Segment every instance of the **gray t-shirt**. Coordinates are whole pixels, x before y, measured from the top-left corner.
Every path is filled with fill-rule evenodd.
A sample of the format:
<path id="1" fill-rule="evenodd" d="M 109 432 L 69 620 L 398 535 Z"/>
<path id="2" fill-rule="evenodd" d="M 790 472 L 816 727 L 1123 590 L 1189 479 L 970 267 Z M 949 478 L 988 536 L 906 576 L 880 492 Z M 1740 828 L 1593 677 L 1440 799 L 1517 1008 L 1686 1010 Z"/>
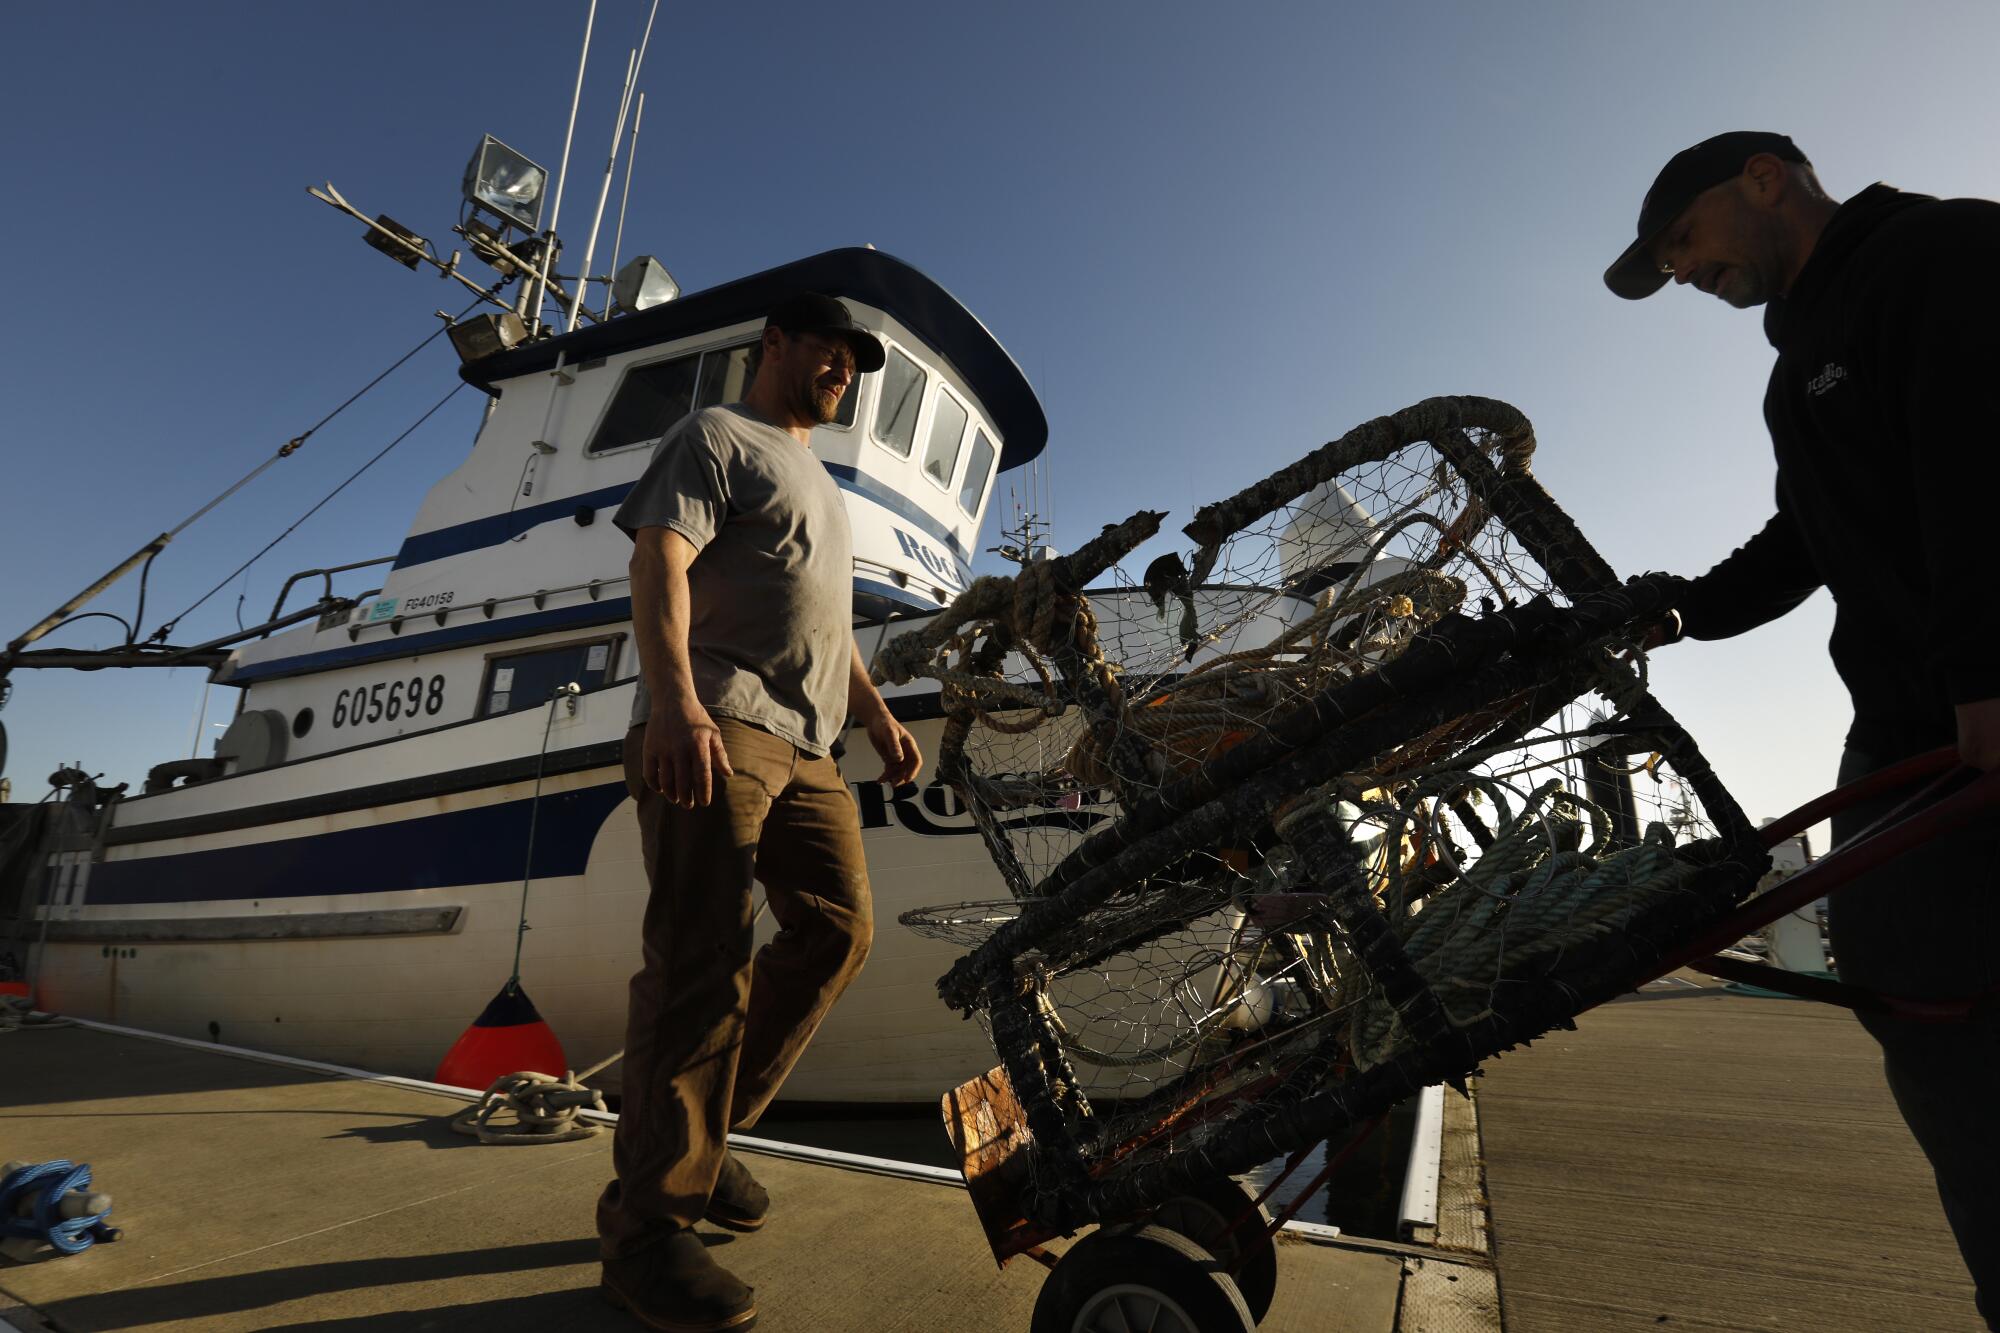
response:
<path id="1" fill-rule="evenodd" d="M 689 652 L 697 695 L 709 712 L 751 723 L 816 755 L 827 755 L 845 720 L 852 649 L 852 535 L 837 485 L 809 448 L 738 403 L 704 409 L 681 420 L 662 438 L 645 473 L 621 505 L 613 521 L 630 535 L 645 527 L 664 526 L 686 538 L 699 552 L 689 569 L 691 604 Z M 633 715 L 634 726 L 646 721 L 652 704 L 642 677 Z"/>

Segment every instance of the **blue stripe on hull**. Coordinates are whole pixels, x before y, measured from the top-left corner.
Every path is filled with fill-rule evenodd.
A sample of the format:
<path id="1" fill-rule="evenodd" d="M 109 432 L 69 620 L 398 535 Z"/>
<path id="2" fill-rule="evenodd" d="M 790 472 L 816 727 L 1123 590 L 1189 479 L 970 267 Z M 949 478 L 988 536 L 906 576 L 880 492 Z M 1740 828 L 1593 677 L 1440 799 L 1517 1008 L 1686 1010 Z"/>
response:
<path id="1" fill-rule="evenodd" d="M 86 905 L 152 904 L 220 900 L 267 899 L 449 887 L 519 880 L 526 856 L 531 800 L 526 798 L 478 808 L 238 847 L 103 862 L 91 868 Z M 542 794 L 531 871 L 536 879 L 582 874 L 599 829 L 627 792 L 621 781 L 574 791 Z"/>
<path id="2" fill-rule="evenodd" d="M 883 607 L 900 614 L 916 613 L 927 614 L 940 610 L 940 604 L 928 596 L 876 580 L 856 576 L 854 582 L 857 612 L 879 616 L 884 614 Z M 864 607 L 864 598 L 870 603 Z"/>
<path id="3" fill-rule="evenodd" d="M 580 508 L 594 510 L 620 504 L 633 483 L 623 483 L 407 537 L 399 550 L 391 570 L 397 570 L 469 551 L 503 544 L 545 522 L 572 519 Z"/>
<path id="4" fill-rule="evenodd" d="M 970 553 L 952 530 L 901 493 L 849 465 L 827 462 L 824 466 L 839 487 L 883 507 L 947 545 L 961 560 L 969 559 Z"/>
<path id="5" fill-rule="evenodd" d="M 572 520 L 579 509 L 599 510 L 618 506 L 636 483 L 624 483 L 406 537 L 392 568 L 397 570 L 503 544 L 545 523 Z M 948 546 L 962 561 L 972 554 L 950 528 L 896 490 L 847 464 L 829 463 L 823 464 L 840 488 L 879 505 Z"/>

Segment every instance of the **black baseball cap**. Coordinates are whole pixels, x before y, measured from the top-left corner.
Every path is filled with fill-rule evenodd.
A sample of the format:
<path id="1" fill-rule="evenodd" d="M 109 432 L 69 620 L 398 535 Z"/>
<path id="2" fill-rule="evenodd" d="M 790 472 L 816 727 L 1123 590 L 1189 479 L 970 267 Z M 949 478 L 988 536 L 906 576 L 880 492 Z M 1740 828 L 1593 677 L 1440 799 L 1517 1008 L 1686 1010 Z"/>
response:
<path id="1" fill-rule="evenodd" d="M 1676 154 L 1660 172 L 1644 199 L 1637 224 L 1637 238 L 1604 273 L 1604 282 L 1615 295 L 1635 301 L 1651 295 L 1667 283 L 1669 275 L 1661 272 L 1649 249 L 1662 233 L 1701 193 L 1739 175 L 1749 158 L 1767 152 L 1784 160 L 1805 164 L 1808 160 L 1788 136 L 1771 132 L 1737 131 L 1714 136 Z"/>
<path id="2" fill-rule="evenodd" d="M 879 370 L 885 363 L 886 356 L 883 346 L 874 335 L 854 322 L 848 310 L 842 302 L 821 293 L 803 292 L 790 298 L 769 313 L 766 325 L 791 333 L 811 333 L 844 339 L 853 351 L 857 372 L 865 373 Z"/>

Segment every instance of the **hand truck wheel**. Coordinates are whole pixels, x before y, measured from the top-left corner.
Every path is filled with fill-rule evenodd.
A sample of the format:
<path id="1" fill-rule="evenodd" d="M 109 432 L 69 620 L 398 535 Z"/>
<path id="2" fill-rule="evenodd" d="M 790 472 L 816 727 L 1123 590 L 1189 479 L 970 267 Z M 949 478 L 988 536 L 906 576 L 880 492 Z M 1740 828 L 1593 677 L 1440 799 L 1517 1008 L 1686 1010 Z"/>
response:
<path id="1" fill-rule="evenodd" d="M 1212 1254 L 1233 1277 L 1254 1322 L 1261 1322 L 1271 1306 L 1277 1284 L 1277 1257 L 1269 1213 L 1261 1204 L 1252 1209 L 1255 1194 L 1231 1178 L 1219 1177 L 1174 1197 L 1155 1210 L 1148 1221 L 1181 1234 Z M 1230 1228 L 1246 1211 L 1251 1212 L 1233 1232 Z"/>
<path id="2" fill-rule="evenodd" d="M 1101 1228 L 1084 1237 L 1063 1254 L 1044 1283 L 1033 1314 L 1031 1333 L 1123 1333 L 1134 1328 L 1155 1333 L 1252 1333 L 1256 1325 L 1236 1284 L 1213 1255 L 1186 1237 L 1163 1226 L 1126 1224 Z"/>

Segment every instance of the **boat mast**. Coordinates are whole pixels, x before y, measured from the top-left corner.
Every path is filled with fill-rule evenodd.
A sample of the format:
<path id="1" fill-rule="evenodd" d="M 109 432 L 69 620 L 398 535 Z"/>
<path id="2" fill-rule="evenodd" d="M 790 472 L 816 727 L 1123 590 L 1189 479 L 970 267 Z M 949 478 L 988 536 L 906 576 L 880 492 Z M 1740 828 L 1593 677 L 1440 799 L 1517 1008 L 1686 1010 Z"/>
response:
<path id="1" fill-rule="evenodd" d="M 594 216 L 587 242 L 582 266 L 567 314 L 565 332 L 576 328 L 588 283 L 598 234 L 615 173 L 616 163 L 639 74 L 642 67 L 659 0 L 653 0 L 640 46 L 632 51 L 628 59 L 628 71 Z"/>
<path id="2" fill-rule="evenodd" d="M 607 271 L 616 279 L 619 255 L 622 248 L 622 234 L 629 198 L 629 191 L 636 164 L 636 151 L 642 123 L 645 95 L 641 92 L 637 97 L 623 189 L 621 195 L 621 207 L 614 233 L 614 242 L 611 260 Z M 603 310 L 603 319 L 608 321 L 612 317 L 613 293 L 608 285 Z"/>
<path id="3" fill-rule="evenodd" d="M 573 92 L 572 104 L 549 222 L 543 233 L 544 252 L 540 257 L 540 271 L 531 283 L 524 287 L 524 309 L 516 311 L 528 321 L 530 336 L 539 332 L 541 325 L 541 307 L 546 287 L 546 274 L 553 272 L 556 244 L 556 233 L 571 147 L 594 25 L 594 19 L 597 0 L 591 0 L 587 17 L 583 45 Z"/>

